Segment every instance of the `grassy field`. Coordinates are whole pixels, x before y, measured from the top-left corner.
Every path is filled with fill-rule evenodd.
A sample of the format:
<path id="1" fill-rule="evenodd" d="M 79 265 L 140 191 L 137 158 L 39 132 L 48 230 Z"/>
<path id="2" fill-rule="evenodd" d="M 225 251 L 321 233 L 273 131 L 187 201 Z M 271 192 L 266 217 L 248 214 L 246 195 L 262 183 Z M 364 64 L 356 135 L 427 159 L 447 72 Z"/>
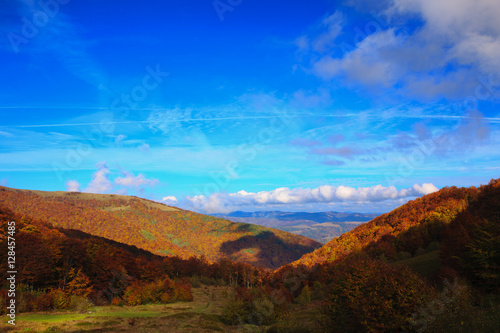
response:
<path id="1" fill-rule="evenodd" d="M 407 259 L 396 262 L 396 264 L 404 265 L 409 267 L 422 276 L 431 279 L 436 277 L 441 267 L 441 263 L 439 257 L 439 250 L 435 250 L 425 254 L 417 256 Z"/>
<path id="2" fill-rule="evenodd" d="M 5 317 L 0 326 L 0 332 L 144 332 L 237 332 L 241 327 L 233 327 L 224 325 L 219 319 L 231 291 L 229 287 L 202 286 L 193 290 L 194 301 L 169 304 L 156 304 L 136 306 L 100 306 L 90 308 L 87 313 L 61 312 L 31 313 L 19 314 L 16 318 L 16 326 L 6 324 L 8 317 Z M 248 327 L 252 331 L 258 332 L 264 328 Z"/>
<path id="3" fill-rule="evenodd" d="M 116 194 L 112 195 L 80 192 L 53 191 L 29 190 L 33 193 L 41 196 L 45 198 L 50 198 L 65 197 L 69 196 L 78 199 L 89 200 L 93 199 L 101 201 L 106 201 L 112 199 L 120 199 L 130 201 L 132 197 L 125 195 L 120 195 Z M 142 202 L 147 206 L 153 208 L 157 208 L 164 211 L 179 211 L 179 209 L 160 203 L 135 197 Z M 126 210 L 131 206 L 122 206 L 115 210 Z"/>

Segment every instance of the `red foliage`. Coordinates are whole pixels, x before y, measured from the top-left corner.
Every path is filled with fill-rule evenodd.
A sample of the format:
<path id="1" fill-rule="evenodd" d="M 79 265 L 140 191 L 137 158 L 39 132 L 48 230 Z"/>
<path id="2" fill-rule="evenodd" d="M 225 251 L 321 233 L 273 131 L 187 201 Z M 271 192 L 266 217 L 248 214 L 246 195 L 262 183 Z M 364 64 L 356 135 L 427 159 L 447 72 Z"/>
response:
<path id="1" fill-rule="evenodd" d="M 277 230 L 237 223 L 188 211 L 166 207 L 158 203 L 134 197 L 72 193 L 59 194 L 47 192 L 42 194 L 32 191 L 3 188 L 0 192 L 0 206 L 7 207 L 21 216 L 45 221 L 56 227 L 79 230 L 89 234 L 101 236 L 125 244 L 133 245 L 159 255 L 174 255 L 185 259 L 202 254 L 211 262 L 227 257 L 234 261 L 245 262 L 270 268 L 275 268 L 298 259 L 302 255 L 317 248 L 320 244 L 307 238 Z M 189 263 L 190 275 L 200 270 Z"/>

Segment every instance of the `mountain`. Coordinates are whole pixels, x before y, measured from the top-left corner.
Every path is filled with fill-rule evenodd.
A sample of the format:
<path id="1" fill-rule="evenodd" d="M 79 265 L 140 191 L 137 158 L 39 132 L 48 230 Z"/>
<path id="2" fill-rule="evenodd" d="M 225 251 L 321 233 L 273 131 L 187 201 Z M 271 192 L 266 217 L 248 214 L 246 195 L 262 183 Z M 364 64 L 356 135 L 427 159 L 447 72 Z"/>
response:
<path id="1" fill-rule="evenodd" d="M 500 313 L 500 179 L 492 179 L 488 185 L 467 188 L 447 187 L 407 203 L 396 209 L 354 229 L 329 242 L 316 251 L 305 255 L 299 260 L 273 272 L 272 284 L 287 283 L 293 286 L 291 291 L 298 302 L 306 302 L 314 296 L 323 300 L 323 305 L 317 307 L 324 317 L 311 319 L 311 322 L 324 320 L 325 325 L 308 331 L 363 332 L 463 332 L 498 332 Z M 301 313 L 294 313 L 287 325 L 278 324 L 274 331 L 285 331 L 289 327 L 299 327 L 304 320 L 303 316 L 311 311 L 309 307 Z"/>
<path id="2" fill-rule="evenodd" d="M 500 178 L 478 188 L 474 187 L 466 188 L 446 187 L 438 191 L 413 200 L 388 213 L 382 215 L 332 240 L 313 252 L 305 255 L 291 265 L 295 266 L 300 265 L 310 267 L 320 264 L 339 261 L 353 254 L 362 253 L 373 258 L 389 262 L 394 262 L 421 256 L 434 251 L 436 260 L 440 260 L 437 252 L 441 252 L 441 259 L 447 257 L 452 266 L 469 265 L 461 259 L 460 264 L 456 262 L 457 253 L 467 252 L 475 238 L 486 237 L 492 238 L 485 241 L 481 244 L 497 244 L 495 252 L 485 249 L 478 249 L 478 254 L 487 253 L 493 257 L 498 256 L 500 246 L 498 240 L 500 221 Z"/>
<path id="3" fill-rule="evenodd" d="M 234 222 L 168 206 L 157 202 L 130 196 L 66 192 L 51 192 L 23 190 L 0 187 L 0 204 L 18 215 L 45 221 L 56 227 L 78 230 L 125 244 L 132 245 L 159 255 L 176 255 L 182 258 L 188 258 L 192 256 L 204 256 L 209 260 L 215 261 L 224 258 L 268 268 L 276 268 L 298 259 L 304 254 L 318 248 L 321 244 L 311 239 L 282 231 L 255 225 Z"/>
<path id="4" fill-rule="evenodd" d="M 236 222 L 250 223 L 278 229 L 311 238 L 323 244 L 340 235 L 353 229 L 359 225 L 375 218 L 378 214 L 348 213 L 336 212 L 332 211 L 328 212 L 318 212 L 314 213 L 306 212 L 292 212 L 270 211 L 247 212 L 238 211 L 228 214 L 213 214 L 213 216 L 224 218 Z"/>

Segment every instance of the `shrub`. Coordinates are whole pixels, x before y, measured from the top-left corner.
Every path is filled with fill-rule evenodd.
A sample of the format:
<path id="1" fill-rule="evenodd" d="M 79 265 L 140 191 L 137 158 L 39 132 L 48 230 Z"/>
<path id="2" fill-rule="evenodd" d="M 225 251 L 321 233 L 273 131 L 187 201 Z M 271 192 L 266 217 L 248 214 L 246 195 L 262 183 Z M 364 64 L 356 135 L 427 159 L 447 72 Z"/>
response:
<path id="1" fill-rule="evenodd" d="M 202 284 L 212 286 L 217 285 L 217 280 L 213 278 L 211 278 L 203 275 L 201 276 L 200 277 L 200 281 Z M 192 287 L 195 287 L 193 284 Z"/>
<path id="2" fill-rule="evenodd" d="M 180 282 L 182 283 L 175 283 L 176 297 L 176 301 L 185 301 L 190 302 L 188 301 L 193 301 L 193 297 L 191 291 L 191 286 L 190 284 L 185 282 Z"/>
<path id="3" fill-rule="evenodd" d="M 287 311 L 287 306 L 291 300 L 291 294 L 285 289 L 273 289 L 269 287 L 264 287 L 249 289 L 242 287 L 238 287 L 233 295 L 229 299 L 224 309 L 222 319 L 226 323 L 230 325 L 242 324 L 246 323 L 254 325 L 269 325 L 275 322 L 277 316 Z"/>
<path id="4" fill-rule="evenodd" d="M 143 304 L 154 303 L 160 303 L 161 301 L 162 296 L 166 291 L 165 285 L 164 281 L 158 280 L 147 284 L 146 283 L 142 289 L 143 291 L 143 301 L 142 299 Z"/>
<path id="5" fill-rule="evenodd" d="M 175 282 L 168 278 L 162 280 L 158 280 L 148 283 L 143 283 L 136 281 L 129 285 L 126 289 L 124 295 L 124 299 L 127 304 L 132 306 L 150 303 L 169 303 L 181 301 L 192 301 L 193 297 L 191 293 L 191 284 L 186 280 L 179 282 Z"/>
<path id="6" fill-rule="evenodd" d="M 54 289 L 49 293 L 52 295 L 54 307 L 56 309 L 68 309 L 70 306 L 70 298 L 62 290 L 58 289 Z"/>
<path id="7" fill-rule="evenodd" d="M 36 304 L 36 297 L 34 293 L 32 292 L 24 291 L 26 292 L 20 292 L 18 298 L 16 309 L 17 312 L 30 312 L 35 310 Z"/>
<path id="8" fill-rule="evenodd" d="M 244 323 L 245 318 L 248 314 L 247 308 L 242 300 L 238 299 L 234 298 L 229 299 L 223 311 L 221 318 L 222 322 L 229 325 L 235 325 Z"/>
<path id="9" fill-rule="evenodd" d="M 140 285 L 138 281 L 134 281 L 133 283 L 128 286 L 125 290 L 124 297 L 124 299 L 128 305 L 134 306 L 143 304 L 143 289 L 141 285 Z"/>
<path id="10" fill-rule="evenodd" d="M 227 286 L 227 282 L 223 279 L 222 278 L 218 278 L 217 280 L 216 278 L 216 285 L 219 286 Z"/>
<path id="11" fill-rule="evenodd" d="M 407 268 L 393 267 L 381 261 L 364 258 L 348 258 L 332 268 L 333 272 L 332 290 L 330 292 L 325 310 L 338 331 L 398 331 L 411 329 L 409 319 L 413 313 L 426 304 L 428 300 L 435 296 L 434 290 L 429 286 L 415 273 Z"/>
<path id="12" fill-rule="evenodd" d="M 310 303 L 311 299 L 311 294 L 310 289 L 307 284 L 302 290 L 300 295 L 295 300 L 295 302 L 302 305 L 306 305 Z"/>
<path id="13" fill-rule="evenodd" d="M 41 311 L 46 311 L 54 308 L 54 299 L 53 294 L 49 293 L 41 293 L 36 300 L 36 310 Z"/>
<path id="14" fill-rule="evenodd" d="M 90 302 L 88 298 L 82 296 L 72 295 L 70 297 L 70 308 L 75 311 L 81 313 L 86 313 L 89 308 L 93 306 L 92 302 Z"/>
<path id="15" fill-rule="evenodd" d="M 311 300 L 316 300 L 323 299 L 324 297 L 323 285 L 318 281 L 315 281 L 313 285 L 313 291 L 311 295 Z"/>
<path id="16" fill-rule="evenodd" d="M 117 306 L 123 306 L 124 304 L 124 300 L 118 297 L 114 297 L 112 300 L 111 304 Z"/>
<path id="17" fill-rule="evenodd" d="M 200 288 L 201 286 L 200 279 L 195 275 L 191 277 L 190 276 L 190 280 L 189 278 L 191 284 L 193 288 Z"/>
<path id="18" fill-rule="evenodd" d="M 404 251 L 400 251 L 397 255 L 397 260 L 400 261 L 398 260 L 403 260 L 408 259 L 412 257 L 411 253 Z"/>
<path id="19" fill-rule="evenodd" d="M 419 256 L 427 253 L 427 251 L 420 247 L 419 247 L 415 253 L 415 256 Z"/>

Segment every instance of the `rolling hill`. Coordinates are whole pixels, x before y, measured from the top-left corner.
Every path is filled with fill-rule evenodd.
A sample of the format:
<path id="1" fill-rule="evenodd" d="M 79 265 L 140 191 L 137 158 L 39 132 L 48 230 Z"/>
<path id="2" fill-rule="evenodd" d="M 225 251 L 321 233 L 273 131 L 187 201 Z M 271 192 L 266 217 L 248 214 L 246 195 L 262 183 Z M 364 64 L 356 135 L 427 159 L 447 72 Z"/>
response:
<path id="1" fill-rule="evenodd" d="M 472 257 L 486 253 L 492 258 L 481 258 L 482 262 L 487 261 L 494 257 L 498 258 L 498 237 L 500 225 L 500 178 L 478 188 L 474 187 L 467 188 L 447 187 L 409 202 L 386 214 L 380 216 L 329 242 L 313 252 L 305 255 L 299 260 L 293 263 L 292 267 L 300 265 L 311 267 L 315 265 L 340 261 L 352 254 L 361 254 L 388 262 L 407 262 L 410 266 L 428 257 L 444 263 L 457 269 L 469 266 L 472 261 L 456 260 L 458 252 L 463 256 L 471 247 L 473 241 L 482 242 L 476 246 L 491 246 L 497 244 L 497 250 L 478 249 L 476 254 L 468 253 Z M 432 260 L 425 264 L 436 265 Z M 439 267 L 433 271 L 439 272 Z"/>
<path id="2" fill-rule="evenodd" d="M 23 190 L 0 187 L 0 204 L 19 215 L 47 222 L 56 227 L 77 230 L 140 248 L 158 255 L 176 255 L 182 258 L 188 258 L 192 256 L 203 256 L 212 261 L 227 258 L 237 262 L 243 262 L 268 268 L 276 268 L 298 259 L 304 254 L 312 251 L 322 245 L 316 241 L 279 230 L 243 223 L 237 223 L 168 206 L 149 200 L 128 196 L 65 192 L 50 192 Z"/>
<path id="3" fill-rule="evenodd" d="M 317 212 L 313 213 L 307 212 L 292 212 L 270 211 L 246 212 L 237 211 L 229 214 L 213 214 L 213 216 L 224 218 L 236 222 L 250 223 L 278 229 L 311 238 L 323 244 L 340 235 L 353 229 L 361 224 L 371 220 L 377 216 L 376 214 L 350 213 L 334 212 L 335 211 L 325 212 Z"/>

